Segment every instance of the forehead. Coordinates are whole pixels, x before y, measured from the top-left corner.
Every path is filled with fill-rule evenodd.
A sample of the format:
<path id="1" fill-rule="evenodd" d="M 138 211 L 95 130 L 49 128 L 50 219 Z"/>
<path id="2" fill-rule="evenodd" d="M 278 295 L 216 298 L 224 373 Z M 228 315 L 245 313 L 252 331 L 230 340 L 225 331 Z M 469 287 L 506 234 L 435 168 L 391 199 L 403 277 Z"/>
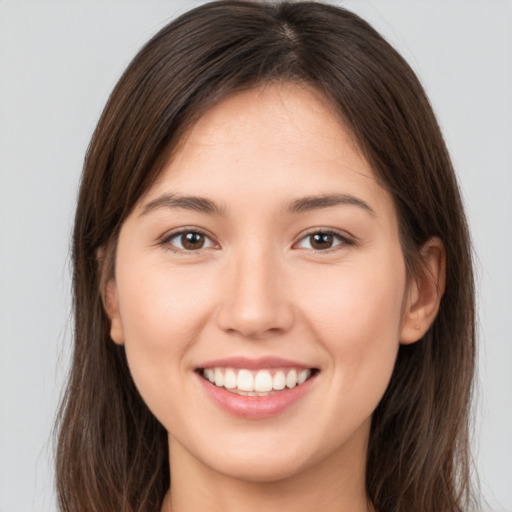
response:
<path id="1" fill-rule="evenodd" d="M 286 83 L 282 84 L 267 85 L 233 94 L 212 108 L 195 124 L 185 140 L 190 150 L 193 145 L 210 145 L 219 147 L 242 141 L 247 142 L 254 138 L 265 146 L 278 146 L 284 144 L 300 144 L 312 152 L 323 154 L 331 151 L 333 142 L 338 148 L 341 141 L 344 147 L 345 157 L 358 165 L 360 156 L 357 145 L 333 107 L 324 96 L 308 85 Z"/>
<path id="2" fill-rule="evenodd" d="M 298 84 L 272 84 L 232 94 L 209 110 L 190 128 L 145 199 L 163 192 L 175 191 L 232 200 L 237 196 L 247 199 L 253 197 L 269 201 L 274 197 L 278 200 L 285 195 L 290 199 L 295 195 L 338 192 L 362 195 L 376 203 L 391 202 L 389 195 L 376 181 L 372 169 L 360 151 L 354 138 L 328 100 L 310 86 Z"/>

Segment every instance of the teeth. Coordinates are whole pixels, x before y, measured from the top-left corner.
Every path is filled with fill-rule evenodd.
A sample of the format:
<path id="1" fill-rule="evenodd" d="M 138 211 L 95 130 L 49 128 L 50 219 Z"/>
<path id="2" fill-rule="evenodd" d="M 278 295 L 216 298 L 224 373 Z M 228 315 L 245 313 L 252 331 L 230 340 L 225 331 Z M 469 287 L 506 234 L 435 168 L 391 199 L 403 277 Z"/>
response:
<path id="1" fill-rule="evenodd" d="M 254 391 L 254 379 L 251 372 L 248 370 L 243 369 L 239 371 L 237 378 L 237 388 L 242 391 Z"/>
<path id="2" fill-rule="evenodd" d="M 254 390 L 258 392 L 267 392 L 272 390 L 273 386 L 273 381 L 272 377 L 268 371 L 263 370 L 258 372 L 254 380 Z"/>
<path id="3" fill-rule="evenodd" d="M 272 376 L 272 371 L 265 369 L 254 372 L 247 369 L 241 369 L 237 371 L 232 368 L 209 368 L 203 370 L 203 377 L 218 387 L 222 387 L 240 395 L 253 396 L 267 396 L 272 393 L 287 388 L 293 388 L 305 382 L 311 375 L 311 369 L 303 369 L 277 370 Z"/>
<path id="4" fill-rule="evenodd" d="M 232 389 L 237 387 L 237 377 L 235 373 L 232 369 L 227 369 L 224 375 L 224 386 L 228 389 Z"/>
<path id="5" fill-rule="evenodd" d="M 297 379 L 297 384 L 301 384 L 305 382 L 310 375 L 311 374 L 310 370 L 303 370 L 299 372 Z"/>
<path id="6" fill-rule="evenodd" d="M 284 372 L 279 370 L 280 371 L 277 371 L 273 378 L 273 389 L 277 390 L 281 390 L 285 388 L 286 384 L 286 378 Z"/>
<path id="7" fill-rule="evenodd" d="M 292 370 L 287 374 L 286 379 L 286 385 L 288 388 L 292 388 L 296 386 L 297 384 L 297 374 L 296 370 Z"/>
<path id="8" fill-rule="evenodd" d="M 215 368 L 214 377 L 215 385 L 219 387 L 222 387 L 224 384 L 224 375 L 222 371 L 218 368 L 216 370 Z"/>

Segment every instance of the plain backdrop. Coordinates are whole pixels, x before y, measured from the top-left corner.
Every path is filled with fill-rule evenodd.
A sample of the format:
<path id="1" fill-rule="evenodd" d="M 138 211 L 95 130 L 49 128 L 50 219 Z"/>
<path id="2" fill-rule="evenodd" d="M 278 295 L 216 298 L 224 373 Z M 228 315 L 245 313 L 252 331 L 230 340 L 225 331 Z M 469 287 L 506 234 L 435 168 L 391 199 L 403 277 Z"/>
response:
<path id="1" fill-rule="evenodd" d="M 199 3 L 182 0 L 95 1 L 91 0 L 0 0 L 0 512 L 56 512 L 52 475 L 51 428 L 68 365 L 71 342 L 69 244 L 75 198 L 84 154 L 92 131 L 113 85 L 137 49 L 172 17 Z M 475 455 L 484 494 L 489 504 L 485 510 L 512 511 L 512 244 L 512 2 L 508 0 L 356 0 L 341 3 L 364 16 L 396 46 L 420 76 L 433 103 L 458 172 L 473 234 L 479 282 L 478 304 L 480 321 L 479 384 L 476 407 Z"/>

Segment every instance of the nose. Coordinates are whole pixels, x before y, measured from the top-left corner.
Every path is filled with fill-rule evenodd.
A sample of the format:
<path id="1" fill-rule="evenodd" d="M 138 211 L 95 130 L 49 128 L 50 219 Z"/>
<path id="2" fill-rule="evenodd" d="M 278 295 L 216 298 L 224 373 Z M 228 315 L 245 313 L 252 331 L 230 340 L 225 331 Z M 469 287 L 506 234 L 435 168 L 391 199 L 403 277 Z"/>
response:
<path id="1" fill-rule="evenodd" d="M 267 252 L 261 251 L 255 252 L 246 252 L 230 264 L 229 277 L 224 283 L 221 293 L 221 301 L 218 312 L 217 319 L 218 324 L 221 329 L 231 334 L 237 334 L 247 338 L 260 339 L 287 332 L 291 329 L 294 322 L 294 315 L 293 306 L 289 296 L 289 289 L 286 285 L 286 281 L 282 267 Z"/>

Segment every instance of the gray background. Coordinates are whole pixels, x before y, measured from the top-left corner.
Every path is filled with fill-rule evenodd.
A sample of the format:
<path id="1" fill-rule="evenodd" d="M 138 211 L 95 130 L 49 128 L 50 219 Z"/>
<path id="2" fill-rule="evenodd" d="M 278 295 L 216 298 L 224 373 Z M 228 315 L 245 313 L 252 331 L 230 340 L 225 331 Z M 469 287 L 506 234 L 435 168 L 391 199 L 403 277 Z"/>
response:
<path id="1" fill-rule="evenodd" d="M 51 427 L 68 362 L 70 341 L 69 242 L 76 191 L 84 152 L 105 100 L 122 70 L 143 42 L 173 16 L 200 2 L 143 0 L 104 1 L 80 0 L 54 1 L 0 0 L 0 512 L 55 512 L 52 477 Z M 343 3 L 370 21 L 397 47 L 419 74 L 433 102 L 459 174 L 478 256 L 480 337 L 481 341 L 475 439 L 476 460 L 489 511 L 512 511 L 512 377 L 512 291 L 512 2 L 508 0 L 356 0 Z"/>

